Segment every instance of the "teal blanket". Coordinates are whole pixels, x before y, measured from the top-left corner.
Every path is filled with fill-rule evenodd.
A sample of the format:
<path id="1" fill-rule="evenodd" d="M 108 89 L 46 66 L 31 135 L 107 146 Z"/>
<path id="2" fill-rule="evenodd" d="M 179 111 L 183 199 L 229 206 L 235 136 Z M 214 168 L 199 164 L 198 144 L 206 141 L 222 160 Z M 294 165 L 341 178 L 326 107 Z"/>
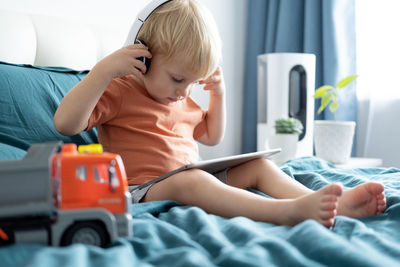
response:
<path id="1" fill-rule="evenodd" d="M 181 205 L 175 202 L 167 201 L 137 204 L 133 205 L 132 213 L 134 218 L 134 237 L 130 239 L 122 239 L 105 249 L 83 245 L 76 245 L 58 248 L 35 245 L 14 245 L 0 248 L 0 266 L 7 266 L 130 266 L 269 266 L 273 265 L 284 266 L 400 266 L 400 170 L 392 168 L 338 169 L 327 163 L 312 157 L 293 160 L 283 165 L 282 169 L 292 177 L 311 188 L 317 189 L 329 183 L 339 181 L 346 187 L 352 187 L 360 183 L 371 180 L 381 182 L 386 186 L 387 210 L 383 215 L 354 219 L 337 215 L 335 226 L 329 230 L 313 220 L 307 220 L 293 227 L 272 225 L 268 223 L 256 222 L 243 217 L 238 217 L 229 219 L 209 214 L 196 207 Z"/>

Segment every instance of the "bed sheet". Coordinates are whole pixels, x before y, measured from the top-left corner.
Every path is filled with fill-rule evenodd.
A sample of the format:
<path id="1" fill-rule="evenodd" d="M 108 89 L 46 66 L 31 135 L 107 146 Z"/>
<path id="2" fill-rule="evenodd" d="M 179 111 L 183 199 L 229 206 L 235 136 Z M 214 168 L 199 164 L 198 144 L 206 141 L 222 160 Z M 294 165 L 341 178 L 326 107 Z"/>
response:
<path id="1" fill-rule="evenodd" d="M 60 248 L 37 245 L 18 244 L 0 248 L 0 266 L 162 266 L 328 266 L 400 266 L 400 169 L 390 168 L 340 169 L 314 157 L 308 157 L 290 161 L 280 167 L 290 176 L 311 188 L 317 189 L 331 182 L 341 182 L 346 187 L 351 187 L 369 180 L 384 182 L 387 199 L 387 209 L 383 215 L 354 219 L 337 215 L 334 227 L 328 229 L 313 220 L 307 220 L 293 227 L 275 225 L 268 223 L 256 222 L 243 217 L 225 218 L 209 214 L 196 207 L 183 205 L 170 201 L 165 201 L 135 204 L 132 208 L 134 237 L 127 239 L 120 239 L 105 249 L 80 244 Z"/>

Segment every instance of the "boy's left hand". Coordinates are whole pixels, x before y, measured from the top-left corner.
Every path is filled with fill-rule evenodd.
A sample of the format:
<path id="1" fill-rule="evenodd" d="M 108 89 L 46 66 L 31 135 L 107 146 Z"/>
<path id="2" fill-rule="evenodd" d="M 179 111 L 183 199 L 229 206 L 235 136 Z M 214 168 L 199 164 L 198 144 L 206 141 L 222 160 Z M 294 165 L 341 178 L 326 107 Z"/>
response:
<path id="1" fill-rule="evenodd" d="M 221 96 L 225 94 L 225 84 L 223 76 L 222 68 L 219 66 L 214 73 L 204 80 L 200 80 L 199 84 L 203 84 L 205 85 L 203 89 L 205 90 L 209 90 L 211 95 L 217 95 Z"/>

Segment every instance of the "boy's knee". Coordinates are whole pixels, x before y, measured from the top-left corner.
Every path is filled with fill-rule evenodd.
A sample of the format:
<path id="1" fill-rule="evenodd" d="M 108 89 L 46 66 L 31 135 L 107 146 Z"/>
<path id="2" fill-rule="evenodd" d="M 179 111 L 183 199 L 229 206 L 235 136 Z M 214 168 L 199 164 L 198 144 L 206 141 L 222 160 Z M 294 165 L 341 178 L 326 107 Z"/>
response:
<path id="1" fill-rule="evenodd" d="M 201 186 L 204 186 L 204 183 L 209 179 L 211 175 L 201 170 L 197 169 L 190 169 L 192 170 L 187 170 L 179 173 L 175 175 L 171 181 L 173 184 L 174 182 L 174 187 L 181 192 L 192 192 L 196 190 Z"/>
<path id="2" fill-rule="evenodd" d="M 146 194 L 145 201 L 164 200 L 172 200 L 184 203 L 186 203 L 188 198 L 190 199 L 200 186 L 204 186 L 204 177 L 209 174 L 201 170 L 197 170 L 193 169 L 180 172 L 171 176 L 166 179 L 159 182 L 150 188 L 150 191 Z"/>
<path id="3" fill-rule="evenodd" d="M 178 180 L 180 180 L 180 184 L 184 185 L 184 187 L 191 187 L 196 186 L 199 184 L 201 184 L 202 179 L 203 181 L 204 174 L 205 172 L 201 170 L 197 169 L 190 169 L 192 170 L 187 170 L 180 173 L 181 178 Z"/>
<path id="4" fill-rule="evenodd" d="M 255 159 L 249 162 L 249 164 L 258 169 L 259 168 L 271 167 L 275 164 L 273 162 L 267 159 L 263 158 L 258 158 L 260 159 Z"/>

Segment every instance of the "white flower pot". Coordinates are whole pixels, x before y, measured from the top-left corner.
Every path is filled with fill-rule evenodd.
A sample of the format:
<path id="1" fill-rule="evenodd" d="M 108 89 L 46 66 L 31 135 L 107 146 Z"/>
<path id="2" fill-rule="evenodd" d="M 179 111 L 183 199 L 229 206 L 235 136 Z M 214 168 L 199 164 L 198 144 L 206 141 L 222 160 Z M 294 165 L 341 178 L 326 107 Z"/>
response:
<path id="1" fill-rule="evenodd" d="M 270 136 L 267 141 L 266 146 L 267 149 L 279 148 L 283 149 L 279 153 L 271 157 L 271 158 L 275 163 L 279 165 L 291 159 L 295 158 L 297 151 L 298 142 L 299 136 L 298 134 L 277 134 Z"/>
<path id="2" fill-rule="evenodd" d="M 315 120 L 314 123 L 314 143 L 316 156 L 323 159 L 328 161 L 334 164 L 345 164 L 350 159 L 353 142 L 355 127 L 356 123 L 352 121 L 333 121 Z"/>

